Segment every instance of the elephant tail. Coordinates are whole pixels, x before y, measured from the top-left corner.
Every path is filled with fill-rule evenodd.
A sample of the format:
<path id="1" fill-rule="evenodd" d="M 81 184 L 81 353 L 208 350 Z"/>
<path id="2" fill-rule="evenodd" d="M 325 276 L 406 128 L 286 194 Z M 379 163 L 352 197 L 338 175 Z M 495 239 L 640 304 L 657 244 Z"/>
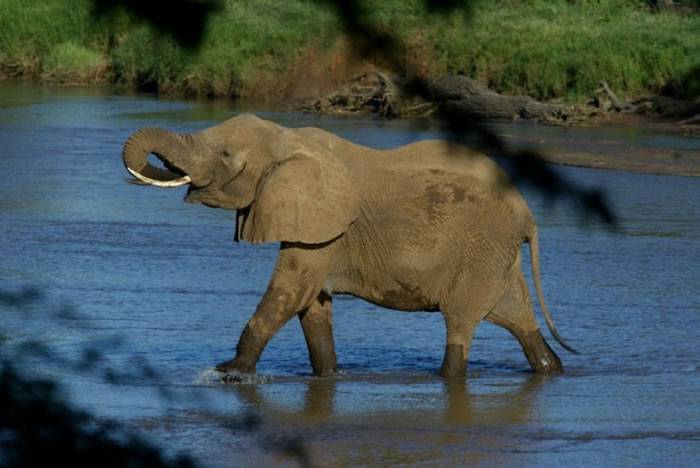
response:
<path id="1" fill-rule="evenodd" d="M 535 285 L 536 292 L 541 309 L 545 318 L 546 323 L 552 335 L 563 348 L 574 354 L 580 354 L 574 348 L 567 344 L 558 332 L 555 326 L 551 315 L 545 303 L 541 285 L 541 280 L 539 266 L 539 243 L 537 229 L 533 224 L 531 232 L 528 236 L 528 240 L 530 248 L 530 253 L 533 281 Z"/>

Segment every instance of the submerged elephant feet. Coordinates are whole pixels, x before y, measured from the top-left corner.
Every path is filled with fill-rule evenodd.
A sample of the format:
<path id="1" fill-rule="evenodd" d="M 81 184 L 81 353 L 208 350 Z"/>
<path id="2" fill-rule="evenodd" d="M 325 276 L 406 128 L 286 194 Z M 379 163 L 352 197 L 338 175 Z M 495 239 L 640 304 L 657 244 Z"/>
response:
<path id="1" fill-rule="evenodd" d="M 442 365 L 439 374 L 443 378 L 463 377 L 466 375 L 467 361 L 466 355 L 463 345 L 449 344 L 446 347 Z"/>
<path id="2" fill-rule="evenodd" d="M 559 358 L 543 338 L 539 330 L 536 330 L 528 334 L 518 338 L 525 353 L 527 359 L 533 371 L 537 373 L 561 373 L 564 371 L 563 366 Z"/>
<path id="3" fill-rule="evenodd" d="M 222 374 L 220 378 L 221 382 L 231 384 L 253 383 L 257 382 L 255 371 L 255 367 L 246 367 L 242 366 L 234 359 L 222 362 L 217 365 L 215 369 Z"/>
<path id="4" fill-rule="evenodd" d="M 256 365 L 246 365 L 237 359 L 232 359 L 230 360 L 224 361 L 216 365 L 215 370 L 221 373 L 225 374 L 222 378 L 223 381 L 228 382 L 241 382 L 245 380 L 244 376 L 249 375 L 254 375 L 256 372 Z"/>

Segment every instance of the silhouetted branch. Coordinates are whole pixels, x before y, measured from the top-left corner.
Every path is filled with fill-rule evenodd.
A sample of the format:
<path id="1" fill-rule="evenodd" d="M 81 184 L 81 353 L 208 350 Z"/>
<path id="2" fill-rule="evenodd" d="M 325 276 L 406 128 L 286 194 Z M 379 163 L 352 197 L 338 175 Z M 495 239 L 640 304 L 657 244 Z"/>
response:
<path id="1" fill-rule="evenodd" d="M 122 430 L 114 423 L 97 420 L 85 412 L 74 409 L 63 399 L 55 382 L 39 379 L 31 379 L 20 375 L 12 364 L 3 361 L 0 373 L 0 465 L 9 467 L 44 466 L 63 464 L 70 466 L 141 467 L 192 467 L 196 465 L 190 457 L 180 456 L 172 460 L 165 458 L 159 450 L 137 437 Z"/>
<path id="2" fill-rule="evenodd" d="M 0 289 L 0 305 L 5 305 L 5 306 L 22 308 L 28 305 L 36 302 L 42 299 L 43 295 L 39 288 L 31 286 L 26 286 L 18 291 L 11 291 Z"/>
<path id="3" fill-rule="evenodd" d="M 166 457 L 159 448 L 148 443 L 116 422 L 97 418 L 72 406 L 61 393 L 59 384 L 50 378 L 37 377 L 43 370 L 31 364 L 37 360 L 49 368 L 97 378 L 109 385 L 147 385 L 157 390 L 160 398 L 166 401 L 196 401 L 207 419 L 232 432 L 255 432 L 261 430 L 261 420 L 259 415 L 249 410 L 242 414 L 221 414 L 209 409 L 206 396 L 200 389 L 176 390 L 143 356 L 132 356 L 125 367 L 128 371 L 122 371 L 113 366 L 107 357 L 118 353 L 128 343 L 123 336 L 90 336 L 75 357 L 67 356 L 43 341 L 33 339 L 24 341 L 9 337 L 0 327 L 0 444 L 0 466 L 46 466 L 50 464 L 65 463 L 71 466 L 102 466 L 187 467 L 196 466 L 194 459 L 183 455 L 173 459 Z M 72 327 L 77 319 L 84 325 L 90 321 L 68 305 L 54 306 L 38 287 L 25 287 L 18 290 L 0 289 L 0 309 L 5 317 L 12 316 L 31 329 L 44 328 L 48 324 L 54 332 L 62 326 Z M 298 461 L 301 466 L 311 466 L 309 453 L 300 438 L 264 438 L 260 442 L 267 449 Z M 20 370 L 24 368 L 31 369 L 31 377 Z"/>
<path id="4" fill-rule="evenodd" d="M 531 151 L 523 152 L 513 151 L 507 148 L 502 138 L 486 126 L 484 120 L 470 112 L 451 109 L 444 103 L 438 103 L 438 109 L 433 115 L 443 123 L 451 141 L 463 143 L 471 143 L 475 137 L 479 141 L 481 149 L 492 156 L 506 158 L 507 163 L 504 168 L 509 174 L 515 183 L 528 184 L 540 190 L 552 198 L 558 197 L 570 199 L 588 215 L 593 215 L 608 225 L 614 225 L 617 219 L 612 209 L 607 203 L 602 192 L 583 189 L 561 175 L 545 161 L 541 155 Z M 432 100 L 432 96 L 430 83 L 426 77 L 411 69 L 399 58 L 406 47 L 399 38 L 380 30 L 368 20 L 369 16 L 364 2 L 357 0 L 336 2 L 328 0 L 315 0 L 319 3 L 337 7 L 338 16 L 343 22 L 346 31 L 352 38 L 356 53 L 365 56 L 380 54 L 385 63 L 389 64 L 394 74 L 405 77 L 407 81 L 406 92 L 425 100 Z M 461 9 L 466 18 L 470 13 L 473 2 L 450 0 L 439 2 L 425 2 L 429 10 L 445 14 Z"/>
<path id="5" fill-rule="evenodd" d="M 200 44 L 211 14 L 218 12 L 222 9 L 222 0 L 94 0 L 94 12 L 96 16 L 109 15 L 122 8 L 127 10 L 137 17 L 146 21 L 164 34 L 172 35 L 176 41 L 186 48 L 194 48 Z"/>
<path id="6" fill-rule="evenodd" d="M 492 156 L 505 158 L 514 162 L 507 163 L 504 168 L 517 183 L 530 185 L 553 198 L 565 198 L 573 201 L 575 206 L 582 208 L 587 216 L 594 216 L 608 225 L 614 225 L 617 217 L 601 192 L 583 189 L 556 172 L 539 153 L 514 151 L 507 147 L 500 136 L 486 126 L 483 119 L 472 113 L 453 109 L 443 103 L 438 103 L 438 109 L 433 115 L 442 122 L 450 140 L 461 143 L 470 142 L 476 138 L 480 143 L 480 149 Z M 314 0 L 318 5 L 335 11 L 356 55 L 367 58 L 378 58 L 395 75 L 405 79 L 404 94 L 428 101 L 433 101 L 429 78 L 410 67 L 402 58 L 408 47 L 400 38 L 374 24 L 366 2 L 359 0 Z M 94 0 L 98 11 L 110 10 L 119 6 L 125 7 L 160 29 L 171 33 L 185 46 L 200 43 L 209 14 L 219 10 L 221 2 L 212 0 L 190 1 L 185 0 L 173 1 L 160 0 L 153 2 L 141 2 L 137 0 Z M 444 15 L 459 11 L 465 16 L 465 26 L 472 13 L 473 0 L 425 1 L 426 10 L 432 13 Z"/>

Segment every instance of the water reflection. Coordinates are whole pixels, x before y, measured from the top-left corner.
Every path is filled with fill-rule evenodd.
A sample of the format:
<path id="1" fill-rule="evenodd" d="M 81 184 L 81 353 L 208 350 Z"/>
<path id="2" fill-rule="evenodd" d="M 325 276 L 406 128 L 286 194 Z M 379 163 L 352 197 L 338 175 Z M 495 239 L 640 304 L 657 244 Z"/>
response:
<path id="1" fill-rule="evenodd" d="M 450 423 L 467 425 L 472 424 L 514 425 L 526 422 L 535 403 L 538 392 L 549 377 L 541 374 L 533 374 L 528 375 L 523 381 L 512 389 L 503 393 L 492 394 L 488 396 L 488 403 L 484 404 L 484 399 L 469 392 L 469 382 L 459 379 L 451 379 L 444 382 L 445 388 L 444 392 L 447 403 L 444 420 Z"/>
<path id="2" fill-rule="evenodd" d="M 525 449 L 517 446 L 527 443 L 518 430 L 528 424 L 536 409 L 540 392 L 551 377 L 535 374 L 522 374 L 506 385 L 501 381 L 487 389 L 480 382 L 472 389 L 470 383 L 462 379 L 443 380 L 421 377 L 353 377 L 351 382 L 344 377 L 306 379 L 302 382 L 288 383 L 286 390 L 272 388 L 282 383 L 231 385 L 231 389 L 242 402 L 261 416 L 263 440 L 302 440 L 316 464 L 418 463 L 438 460 L 459 463 L 467 457 L 472 464 L 481 460 L 498 463 L 498 452 L 508 453 L 508 460 L 513 461 L 513 454 Z M 387 385 L 401 386 L 403 392 L 418 391 L 414 405 L 393 408 Z M 301 394 L 286 404 L 280 404 L 277 392 Z M 362 409 L 371 399 L 370 409 Z M 300 408 L 292 402 L 301 400 Z"/>

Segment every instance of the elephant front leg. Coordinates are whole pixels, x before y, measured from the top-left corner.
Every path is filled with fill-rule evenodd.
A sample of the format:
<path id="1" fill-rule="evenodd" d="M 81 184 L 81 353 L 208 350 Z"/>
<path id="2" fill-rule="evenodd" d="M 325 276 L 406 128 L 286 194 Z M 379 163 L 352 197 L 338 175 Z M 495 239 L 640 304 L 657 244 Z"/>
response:
<path id="1" fill-rule="evenodd" d="M 321 376 L 330 375 L 335 373 L 337 369 L 337 364 L 332 325 L 332 297 L 322 291 L 315 301 L 305 310 L 300 313 L 299 317 L 306 341 L 314 375 Z"/>
<path id="2" fill-rule="evenodd" d="M 310 307 L 321 291 L 323 282 L 327 273 L 328 257 L 323 247 L 313 246 L 283 244 L 272 279 L 258 307 L 241 334 L 234 359 L 223 362 L 216 366 L 216 370 L 223 372 L 236 371 L 244 373 L 255 373 L 257 361 L 268 342 L 284 324 L 301 311 Z"/>

